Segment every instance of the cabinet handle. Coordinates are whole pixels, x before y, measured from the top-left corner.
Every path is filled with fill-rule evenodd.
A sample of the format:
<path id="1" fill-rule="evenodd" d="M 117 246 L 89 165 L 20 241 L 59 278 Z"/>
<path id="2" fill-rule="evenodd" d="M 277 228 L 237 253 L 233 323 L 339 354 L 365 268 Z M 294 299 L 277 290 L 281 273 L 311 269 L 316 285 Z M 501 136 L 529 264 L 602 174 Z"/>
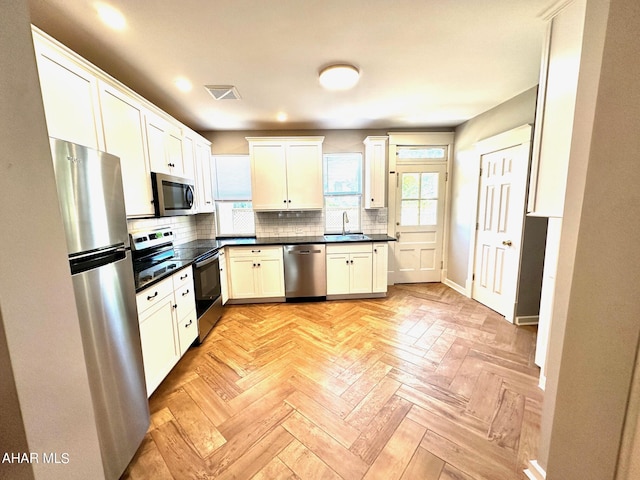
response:
<path id="1" fill-rule="evenodd" d="M 180 276 L 180 280 L 184 280 L 184 279 L 188 278 L 188 274 L 183 275 L 185 276 Z"/>
<path id="2" fill-rule="evenodd" d="M 206 201 L 207 204 L 211 204 L 213 202 L 210 201 Z"/>
<path id="3" fill-rule="evenodd" d="M 189 294 L 190 290 L 188 288 L 186 291 L 182 293 L 182 295 L 183 297 Z"/>
<path id="4" fill-rule="evenodd" d="M 147 296 L 147 300 L 149 300 L 149 301 L 156 297 L 157 297 L 158 293 L 157 291 L 153 294 L 155 295 L 149 296 Z"/>
<path id="5" fill-rule="evenodd" d="M 185 324 L 185 328 L 188 328 L 191 324 L 192 326 L 193 321 L 191 318 L 187 324 Z"/>
<path id="6" fill-rule="evenodd" d="M 173 168 L 174 166 L 175 168 L 175 164 L 173 163 L 168 163 L 168 166 Z"/>
<path id="7" fill-rule="evenodd" d="M 260 250 L 251 250 L 252 253 L 259 253 L 262 251 Z"/>

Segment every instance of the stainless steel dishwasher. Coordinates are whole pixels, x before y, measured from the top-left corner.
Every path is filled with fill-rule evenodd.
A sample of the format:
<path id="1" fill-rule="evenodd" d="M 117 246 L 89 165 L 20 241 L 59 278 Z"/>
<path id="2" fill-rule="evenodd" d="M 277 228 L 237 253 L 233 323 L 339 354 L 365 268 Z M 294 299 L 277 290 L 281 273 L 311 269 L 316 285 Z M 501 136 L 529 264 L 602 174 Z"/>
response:
<path id="1" fill-rule="evenodd" d="M 322 299 L 326 298 L 326 271 L 325 248 L 325 244 L 303 244 L 299 245 L 283 245 L 284 263 L 285 293 L 286 299 L 298 299 L 309 298 Z"/>

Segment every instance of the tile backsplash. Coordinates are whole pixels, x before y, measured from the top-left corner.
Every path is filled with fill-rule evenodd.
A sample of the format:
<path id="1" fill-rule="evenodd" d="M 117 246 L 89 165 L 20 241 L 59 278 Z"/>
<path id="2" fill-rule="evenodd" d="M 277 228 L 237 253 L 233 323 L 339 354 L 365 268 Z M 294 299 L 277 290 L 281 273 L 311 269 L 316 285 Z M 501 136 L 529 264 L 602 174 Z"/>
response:
<path id="1" fill-rule="evenodd" d="M 324 211 L 301 211 L 297 212 L 256 212 L 255 217 L 256 237 L 301 236 L 320 236 L 325 233 L 324 224 Z M 387 208 L 370 210 L 361 209 L 361 220 L 363 233 L 374 234 L 386 234 L 387 230 Z"/>
<path id="2" fill-rule="evenodd" d="M 174 244 L 181 244 L 197 239 L 197 225 L 195 216 L 184 216 L 137 219 L 128 219 L 127 224 L 129 233 L 140 230 L 144 230 L 170 226 L 173 230 L 174 234 Z"/>
<path id="3" fill-rule="evenodd" d="M 324 211 L 301 211 L 299 212 L 256 212 L 255 217 L 256 237 L 297 236 L 320 236 L 324 234 Z M 127 220 L 129 232 L 171 226 L 174 232 L 174 244 L 180 244 L 199 239 L 216 239 L 216 229 L 215 214 L 210 213 L 185 216 L 136 219 Z M 366 234 L 387 234 L 387 208 L 371 210 L 361 209 L 362 232 Z"/>

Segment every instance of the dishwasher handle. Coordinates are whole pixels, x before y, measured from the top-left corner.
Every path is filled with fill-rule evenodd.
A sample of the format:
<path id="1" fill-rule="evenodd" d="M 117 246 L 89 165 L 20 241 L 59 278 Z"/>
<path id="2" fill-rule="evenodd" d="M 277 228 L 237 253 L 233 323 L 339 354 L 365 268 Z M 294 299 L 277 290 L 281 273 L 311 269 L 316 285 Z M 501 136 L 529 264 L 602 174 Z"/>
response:
<path id="1" fill-rule="evenodd" d="M 287 253 L 293 255 L 304 255 L 319 254 L 323 254 L 324 250 L 323 246 L 311 245 L 290 245 L 284 247 L 286 252 Z"/>

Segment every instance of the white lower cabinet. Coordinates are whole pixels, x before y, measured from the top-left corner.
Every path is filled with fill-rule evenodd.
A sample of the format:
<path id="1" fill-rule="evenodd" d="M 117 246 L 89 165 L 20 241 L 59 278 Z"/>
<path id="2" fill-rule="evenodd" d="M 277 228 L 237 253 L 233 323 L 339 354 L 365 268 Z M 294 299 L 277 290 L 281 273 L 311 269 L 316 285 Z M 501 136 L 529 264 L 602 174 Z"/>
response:
<path id="1" fill-rule="evenodd" d="M 257 246 L 255 247 L 228 247 L 229 283 L 229 295 L 231 299 L 243 299 L 284 297 L 284 274 L 282 246 Z"/>
<path id="2" fill-rule="evenodd" d="M 143 359 L 145 374 L 147 393 L 150 396 L 194 341 L 197 335 L 197 319 L 195 305 L 194 287 L 191 268 L 186 268 L 177 272 L 170 277 L 144 290 L 137 294 L 137 301 Z"/>
<path id="3" fill-rule="evenodd" d="M 373 243 L 372 280 L 372 293 L 387 293 L 388 261 L 388 244 L 386 243 Z"/>
<path id="4" fill-rule="evenodd" d="M 358 294 L 363 294 L 372 293 L 373 259 L 373 249 L 371 243 L 355 243 L 353 244 L 345 244 L 327 245 L 326 250 L 327 295 Z"/>

